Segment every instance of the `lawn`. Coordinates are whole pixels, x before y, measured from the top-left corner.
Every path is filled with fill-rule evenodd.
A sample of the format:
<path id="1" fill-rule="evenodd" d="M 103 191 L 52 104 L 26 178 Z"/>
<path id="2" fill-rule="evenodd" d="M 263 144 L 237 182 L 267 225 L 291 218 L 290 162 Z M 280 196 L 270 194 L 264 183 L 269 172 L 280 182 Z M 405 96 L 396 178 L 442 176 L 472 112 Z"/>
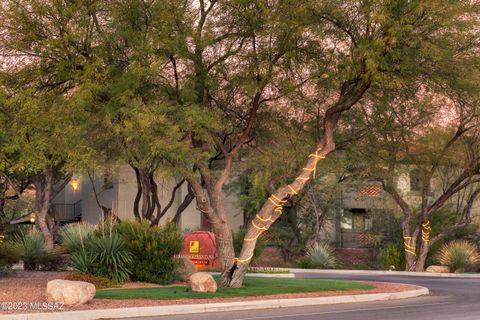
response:
<path id="1" fill-rule="evenodd" d="M 97 291 L 96 298 L 103 299 L 133 299 L 137 298 L 156 299 L 180 299 L 184 298 L 193 299 L 224 298 L 233 297 L 271 295 L 276 294 L 310 292 L 363 289 L 371 289 L 375 287 L 364 283 L 348 281 L 328 279 L 286 279 L 274 278 L 246 277 L 242 288 L 235 289 L 231 288 L 219 288 L 216 293 L 202 293 L 192 292 L 188 286 L 171 287 L 145 288 L 119 289 L 106 289 Z"/>

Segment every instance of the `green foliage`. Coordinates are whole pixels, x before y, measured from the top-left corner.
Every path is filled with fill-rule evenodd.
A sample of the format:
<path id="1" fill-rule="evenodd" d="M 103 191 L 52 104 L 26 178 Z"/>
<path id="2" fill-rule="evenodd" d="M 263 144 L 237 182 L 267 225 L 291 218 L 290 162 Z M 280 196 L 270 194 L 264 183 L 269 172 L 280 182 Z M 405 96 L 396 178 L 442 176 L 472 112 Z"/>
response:
<path id="1" fill-rule="evenodd" d="M 132 253 L 128 250 L 127 246 L 121 237 L 117 234 L 112 234 L 111 236 L 96 238 L 95 237 L 91 247 L 96 266 L 95 274 L 104 277 L 111 279 L 116 282 L 123 282 L 129 279 L 132 272 L 133 257 Z"/>
<path id="2" fill-rule="evenodd" d="M 247 230 L 245 229 L 239 229 L 238 231 L 233 234 L 234 248 L 234 250 L 237 257 L 240 253 Z M 257 257 L 258 258 L 266 247 L 266 243 L 264 237 L 261 236 L 257 238 L 257 242 L 254 251 L 252 259 L 253 263 Z"/>
<path id="3" fill-rule="evenodd" d="M 119 285 L 116 284 L 116 283 L 109 279 L 103 277 L 95 276 L 94 276 L 90 274 L 77 272 L 70 272 L 65 275 L 64 279 L 66 280 L 77 281 L 81 281 L 88 282 L 94 284 L 96 289 L 99 290 L 109 288 L 113 288 Z"/>
<path id="4" fill-rule="evenodd" d="M 180 253 L 183 243 L 183 238 L 181 233 L 177 227 L 172 223 L 168 223 L 161 227 L 152 226 L 146 221 L 140 222 L 133 222 L 125 220 L 116 225 L 114 229 L 124 240 L 128 249 L 133 255 L 132 278 L 136 280 L 164 284 L 172 283 L 176 278 L 175 271 L 176 263 L 173 258 L 176 254 Z"/>
<path id="5" fill-rule="evenodd" d="M 460 239 L 468 239 L 474 236 L 478 229 L 478 225 L 474 223 L 448 234 L 442 239 L 434 243 L 431 248 L 428 257 L 427 255 L 426 265 L 434 265 L 437 261 L 437 256 L 443 246 L 447 243 Z M 447 207 L 436 212 L 435 217 L 431 221 L 432 234 L 437 234 L 450 227 L 458 222 L 458 215 L 455 211 L 451 210 Z"/>
<path id="6" fill-rule="evenodd" d="M 334 255 L 333 248 L 327 243 L 317 243 L 307 249 L 307 256 L 311 263 L 311 267 L 315 268 L 328 269 L 335 269 L 338 265 L 338 261 Z"/>
<path id="7" fill-rule="evenodd" d="M 21 253 L 18 247 L 11 242 L 0 242 L 0 276 L 4 273 L 8 272 L 13 264 L 19 261 L 21 257 Z"/>
<path id="8" fill-rule="evenodd" d="M 314 267 L 312 261 L 308 256 L 304 256 L 297 260 L 297 264 L 299 268 L 308 269 L 313 269 Z"/>
<path id="9" fill-rule="evenodd" d="M 443 245 L 440 251 L 437 256 L 437 260 L 440 264 L 444 265 L 449 266 L 451 271 L 462 272 L 474 266 L 475 264 L 480 263 L 480 253 L 475 245 L 465 240 L 455 240 Z"/>
<path id="10" fill-rule="evenodd" d="M 376 259 L 381 263 L 384 268 L 388 269 L 401 270 L 405 270 L 405 254 L 403 249 L 401 245 L 394 244 L 390 244 L 385 247 L 381 249 Z"/>
<path id="11" fill-rule="evenodd" d="M 12 240 L 14 244 L 18 249 L 21 254 L 21 257 L 24 262 L 24 270 L 39 270 L 56 258 L 57 254 L 53 250 L 49 249 L 45 238 L 43 234 L 37 231 L 30 231 L 32 232 L 18 234 L 14 236 Z"/>
<path id="12" fill-rule="evenodd" d="M 376 234 L 384 235 L 379 243 L 377 243 L 379 246 L 384 247 L 390 244 L 396 244 L 400 245 L 403 243 L 402 224 L 402 214 L 391 210 L 380 210 L 369 210 L 369 214 L 372 220 L 372 228 L 370 231 Z"/>
<path id="13" fill-rule="evenodd" d="M 107 278 L 115 282 L 122 282 L 126 281 L 130 278 L 133 261 L 133 256 L 127 247 L 123 239 L 116 233 L 110 231 L 105 234 L 104 223 L 99 225 L 100 230 L 96 229 L 91 225 L 80 223 L 64 226 L 60 232 L 60 245 L 70 253 L 70 262 L 73 269 L 80 272 L 96 276 Z"/>
<path id="14" fill-rule="evenodd" d="M 67 252 L 72 253 L 78 252 L 84 250 L 85 246 L 91 239 L 94 236 L 95 228 L 93 225 L 81 222 L 83 223 L 74 223 L 68 224 L 62 227 L 59 231 L 59 240 L 62 246 Z"/>

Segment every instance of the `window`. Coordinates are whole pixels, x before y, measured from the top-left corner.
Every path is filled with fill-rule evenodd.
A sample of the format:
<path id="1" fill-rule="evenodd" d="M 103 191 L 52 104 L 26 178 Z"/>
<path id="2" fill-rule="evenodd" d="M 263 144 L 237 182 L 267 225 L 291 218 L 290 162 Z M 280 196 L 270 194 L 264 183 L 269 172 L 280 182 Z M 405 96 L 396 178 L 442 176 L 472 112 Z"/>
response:
<path id="1" fill-rule="evenodd" d="M 372 229 L 372 219 L 368 214 L 366 209 L 362 208 L 354 208 L 350 209 L 346 209 L 342 215 L 341 228 L 347 230 L 362 231 L 366 231 Z"/>

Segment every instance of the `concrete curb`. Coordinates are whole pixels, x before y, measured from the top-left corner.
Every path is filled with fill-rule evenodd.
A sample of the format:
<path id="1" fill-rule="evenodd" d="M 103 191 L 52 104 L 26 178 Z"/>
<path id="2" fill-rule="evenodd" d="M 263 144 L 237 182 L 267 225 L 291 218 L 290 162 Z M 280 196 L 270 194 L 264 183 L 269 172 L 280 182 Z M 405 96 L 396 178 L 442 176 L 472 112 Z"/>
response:
<path id="1" fill-rule="evenodd" d="M 402 299 L 416 297 L 429 294 L 429 290 L 424 287 L 416 287 L 418 289 L 401 292 L 368 294 L 309 298 L 281 299 L 216 303 L 160 306 L 128 308 L 89 310 L 48 313 L 24 314 L 16 314 L 0 315 L 0 320 L 62 320 L 66 319 L 71 320 L 86 320 L 118 318 L 156 316 L 188 314 L 194 314 L 212 312 L 232 311 L 262 309 L 293 307 L 332 304 L 379 301 Z"/>
<path id="2" fill-rule="evenodd" d="M 298 269 L 292 268 L 288 270 L 293 274 L 297 273 L 299 274 L 303 273 L 326 274 L 333 274 L 364 275 L 388 275 L 403 276 L 426 277 L 449 278 L 480 278 L 480 274 L 474 274 L 440 273 L 418 272 L 396 271 L 390 271 L 368 270 L 351 270 L 329 269 Z"/>

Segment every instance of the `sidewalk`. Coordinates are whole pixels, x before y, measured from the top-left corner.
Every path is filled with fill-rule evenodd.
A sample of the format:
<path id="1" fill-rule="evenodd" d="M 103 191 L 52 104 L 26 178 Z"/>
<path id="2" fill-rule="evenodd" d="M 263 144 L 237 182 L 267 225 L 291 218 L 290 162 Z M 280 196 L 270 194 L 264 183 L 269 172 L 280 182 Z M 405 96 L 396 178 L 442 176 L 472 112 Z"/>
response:
<path id="1" fill-rule="evenodd" d="M 480 278 L 480 274 L 451 273 L 440 273 L 418 272 L 396 271 L 364 270 L 351 270 L 329 269 L 302 269 L 290 268 L 289 271 L 294 274 L 297 273 L 331 274 L 338 274 L 361 275 L 386 275 L 403 276 L 426 277 L 454 278 L 473 278 L 477 279 Z"/>
<path id="2" fill-rule="evenodd" d="M 207 303 L 145 307 L 110 309 L 86 310 L 49 313 L 23 314 L 12 314 L 0 315 L 0 320 L 91 320 L 105 318 L 149 317 L 158 316 L 188 314 L 194 314 L 210 312 L 217 312 L 247 310 L 277 308 L 306 306 L 362 302 L 381 301 L 411 298 L 429 294 L 429 290 L 424 287 L 417 287 L 416 289 L 402 292 L 381 293 L 339 296 L 306 298 L 284 299 L 258 300 L 237 302 Z"/>

